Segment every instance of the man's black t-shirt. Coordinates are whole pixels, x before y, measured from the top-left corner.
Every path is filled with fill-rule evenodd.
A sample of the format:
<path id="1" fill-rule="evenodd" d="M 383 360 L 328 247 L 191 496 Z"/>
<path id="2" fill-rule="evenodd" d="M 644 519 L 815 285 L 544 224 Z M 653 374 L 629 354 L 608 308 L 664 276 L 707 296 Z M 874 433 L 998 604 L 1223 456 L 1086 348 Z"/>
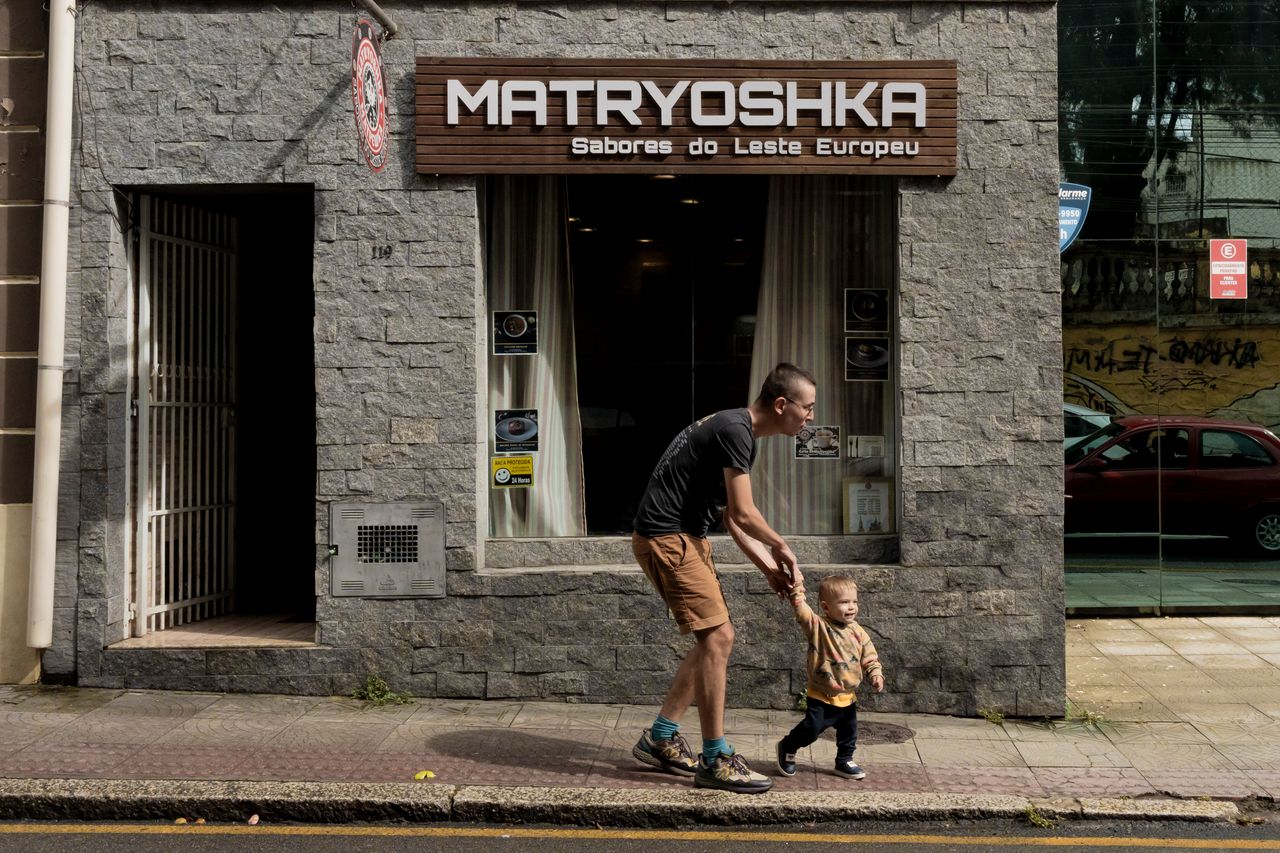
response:
<path id="1" fill-rule="evenodd" d="M 731 467 L 748 473 L 755 458 L 756 448 L 749 409 L 741 408 L 722 411 L 691 424 L 675 437 L 659 461 L 649 480 L 634 522 L 635 532 L 650 537 L 680 532 L 704 538 L 727 504 L 723 469 Z"/>

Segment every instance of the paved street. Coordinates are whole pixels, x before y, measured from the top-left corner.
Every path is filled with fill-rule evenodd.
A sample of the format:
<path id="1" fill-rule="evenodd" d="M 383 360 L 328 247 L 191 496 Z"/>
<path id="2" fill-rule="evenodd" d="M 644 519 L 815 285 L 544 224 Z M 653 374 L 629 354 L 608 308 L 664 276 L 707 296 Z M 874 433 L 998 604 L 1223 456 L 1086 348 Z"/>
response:
<path id="1" fill-rule="evenodd" d="M 750 829 L 631 830 L 473 826 L 269 826 L 75 825 L 0 824 L 0 853 L 19 851 L 26 853 L 147 853 L 165 851 L 264 851 L 305 850 L 311 853 L 370 853 L 418 848 L 473 853 L 537 850 L 543 853 L 695 853 L 733 848 L 769 853 L 800 850 L 825 853 L 847 850 L 892 850 L 896 853 L 937 853 L 961 850 L 974 853 L 1066 848 L 1074 851 L 1205 850 L 1280 850 L 1280 831 L 1274 825 L 1243 827 L 1218 824 L 1145 824 L 1101 822 L 1046 830 L 1006 821 L 987 821 L 980 826 L 919 824 L 908 827 L 870 821 L 818 828 Z"/>

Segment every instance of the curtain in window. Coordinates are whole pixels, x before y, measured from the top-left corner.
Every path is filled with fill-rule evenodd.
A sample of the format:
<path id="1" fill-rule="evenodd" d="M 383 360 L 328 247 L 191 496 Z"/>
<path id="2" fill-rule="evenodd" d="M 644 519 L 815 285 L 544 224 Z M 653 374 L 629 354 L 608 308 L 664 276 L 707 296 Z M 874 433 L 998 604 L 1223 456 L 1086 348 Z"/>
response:
<path id="1" fill-rule="evenodd" d="M 761 441 L 753 471 L 753 496 L 765 519 L 782 534 L 834 534 L 843 532 L 843 478 L 853 475 L 878 475 L 892 471 L 891 398 L 883 382 L 847 382 L 845 378 L 844 288 L 891 289 L 893 280 L 893 222 L 891 181 L 857 177 L 773 177 L 770 182 L 761 278 L 752 360 L 750 395 L 754 399 L 768 373 L 777 362 L 788 361 L 810 370 L 818 382 L 813 424 L 841 426 L 841 459 L 796 460 L 792 438 Z M 887 456 L 872 460 L 847 460 L 848 435 L 884 435 Z M 890 364 L 889 377 L 896 375 L 896 365 Z"/>
<path id="2" fill-rule="evenodd" d="M 488 355 L 488 429 L 491 450 L 496 410 L 538 409 L 538 451 L 534 456 L 533 488 L 490 489 L 490 532 L 494 537 L 536 537 L 585 536 L 586 530 L 582 468 L 582 437 L 578 401 L 572 283 L 568 253 L 566 187 L 562 176 L 498 177 L 490 182 L 486 260 L 489 311 L 537 310 L 538 351 L 536 355 Z"/>

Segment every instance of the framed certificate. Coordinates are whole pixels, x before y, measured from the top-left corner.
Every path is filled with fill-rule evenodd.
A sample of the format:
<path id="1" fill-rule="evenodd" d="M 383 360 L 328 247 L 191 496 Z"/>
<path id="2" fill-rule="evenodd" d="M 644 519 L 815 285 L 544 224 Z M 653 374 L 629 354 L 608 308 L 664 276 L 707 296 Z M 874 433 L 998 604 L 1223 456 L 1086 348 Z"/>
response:
<path id="1" fill-rule="evenodd" d="M 885 477 L 851 477 L 843 479 L 844 529 L 845 534 L 880 534 L 894 531 L 894 504 L 892 479 Z"/>

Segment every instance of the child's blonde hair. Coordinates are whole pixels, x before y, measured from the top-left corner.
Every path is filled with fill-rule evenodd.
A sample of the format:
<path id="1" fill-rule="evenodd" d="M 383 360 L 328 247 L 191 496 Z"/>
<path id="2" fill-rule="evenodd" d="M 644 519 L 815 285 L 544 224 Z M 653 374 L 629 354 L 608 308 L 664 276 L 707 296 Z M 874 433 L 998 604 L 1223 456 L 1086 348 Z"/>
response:
<path id="1" fill-rule="evenodd" d="M 850 577 L 845 575 L 831 575 L 822 580 L 819 587 L 819 599 L 825 601 L 830 601 L 842 593 L 858 591 L 857 583 Z"/>

